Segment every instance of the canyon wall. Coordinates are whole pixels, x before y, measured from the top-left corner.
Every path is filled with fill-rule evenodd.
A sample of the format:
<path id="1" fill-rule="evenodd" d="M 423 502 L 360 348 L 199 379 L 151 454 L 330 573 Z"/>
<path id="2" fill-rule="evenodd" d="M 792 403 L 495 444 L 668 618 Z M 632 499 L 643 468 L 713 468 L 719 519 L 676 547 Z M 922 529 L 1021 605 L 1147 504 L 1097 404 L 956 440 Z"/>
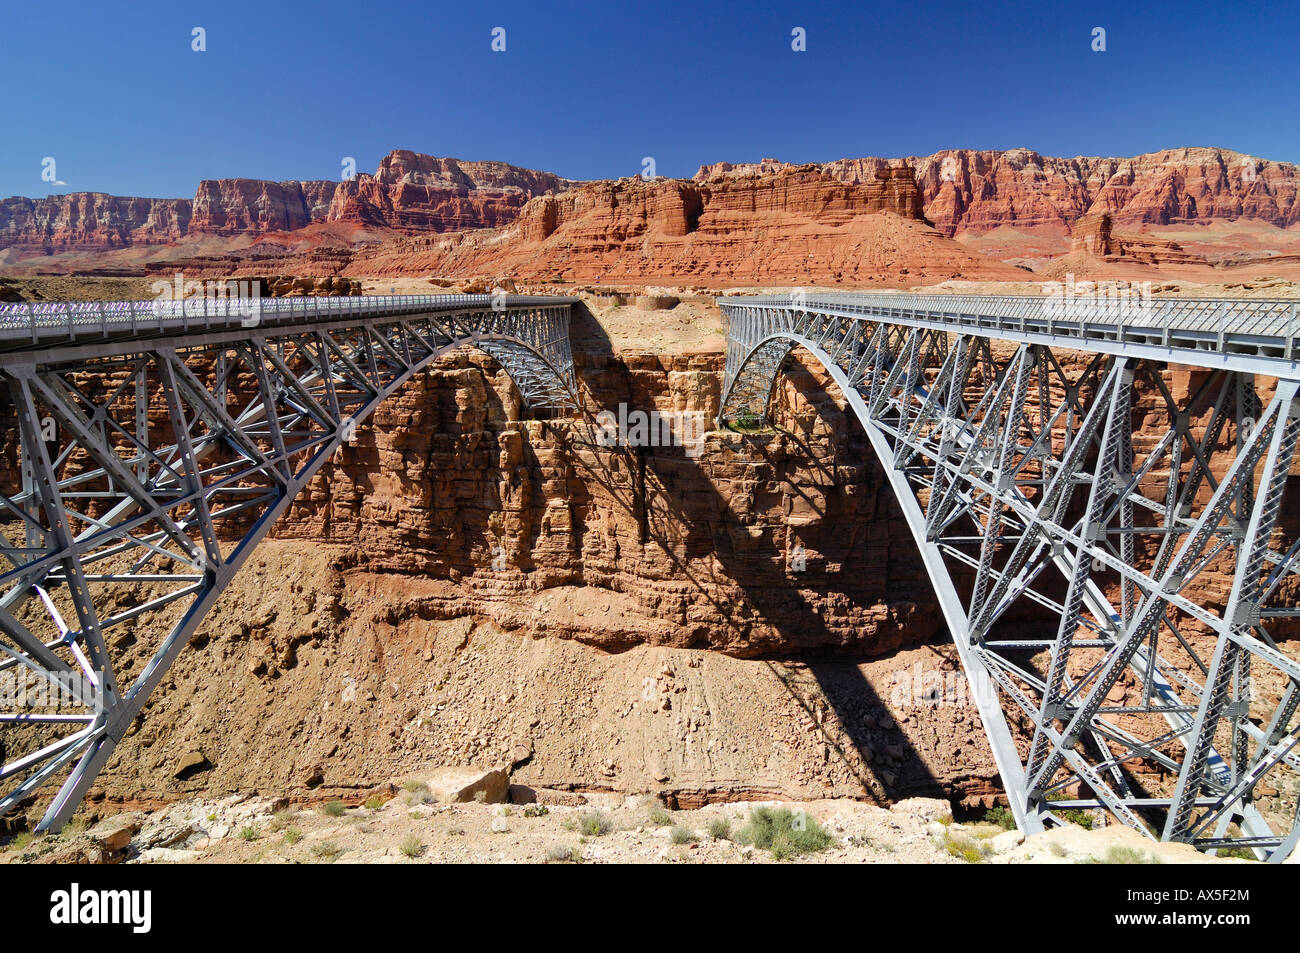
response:
<path id="1" fill-rule="evenodd" d="M 0 249 L 14 247 L 35 250 L 101 250 L 175 242 L 187 236 L 255 236 L 301 229 L 310 225 L 337 222 L 408 231 L 444 231 L 506 224 L 531 197 L 568 188 L 573 183 L 549 173 L 519 168 L 502 162 L 467 162 L 397 150 L 384 157 L 374 175 L 361 173 L 346 181 L 272 181 L 238 178 L 200 181 L 193 200 L 118 197 L 97 193 L 70 193 L 37 199 L 19 197 L 0 200 Z"/>
<path id="2" fill-rule="evenodd" d="M 1046 157 L 1026 148 L 1002 151 L 950 150 L 903 160 L 913 168 L 923 198 L 925 217 L 946 235 L 984 231 L 1007 225 L 1068 231 L 1084 216 L 1110 214 L 1118 227 L 1135 230 L 1141 226 L 1252 219 L 1285 228 L 1300 221 L 1300 168 L 1290 163 L 1270 161 L 1219 148 L 1181 148 L 1125 158 L 1089 157 L 1064 158 Z M 885 159 L 830 162 L 824 168 L 838 178 L 853 182 Z"/>
<path id="3" fill-rule="evenodd" d="M 708 285 L 899 280 L 942 280 L 959 276 L 1015 280 L 1025 272 L 970 252 L 921 221 L 920 196 L 908 172 L 889 169 L 868 183 L 845 183 L 811 165 L 761 170 L 717 168 L 701 180 L 631 178 L 590 183 L 527 203 L 513 226 L 498 231 L 400 239 L 355 251 L 345 275 L 510 274 L 520 278 L 575 281 L 690 281 Z"/>
<path id="4" fill-rule="evenodd" d="M 991 805 L 997 794 L 996 772 L 972 704 L 935 705 L 921 696 L 922 684 L 955 679 L 956 662 L 910 535 L 860 432 L 812 370 L 791 373 L 777 400 L 789 433 L 746 437 L 709 433 L 693 457 L 683 447 L 601 447 L 588 428 L 569 420 L 520 420 L 517 396 L 495 364 L 461 351 L 411 381 L 341 448 L 237 576 L 112 758 L 92 797 L 142 804 L 189 793 L 264 792 L 305 798 L 346 797 L 437 764 L 510 764 L 515 783 L 561 791 L 656 792 L 675 805 L 748 798 L 846 796 L 886 802 L 921 793 Z M 596 338 L 578 338 L 579 370 L 590 406 L 716 415 L 722 354 L 614 354 Z M 144 662 L 150 645 L 144 638 L 117 643 L 131 666 Z"/>
<path id="5" fill-rule="evenodd" d="M 97 193 L 70 193 L 38 199 L 15 197 L 0 200 L 0 248 L 19 247 L 91 250 L 118 248 L 141 243 L 151 244 L 178 240 L 188 232 L 193 204 L 186 199 L 155 199 L 120 197 Z"/>
<path id="6" fill-rule="evenodd" d="M 850 158 L 799 167 L 768 158 L 756 163 L 703 165 L 692 180 L 613 180 L 583 183 L 499 162 L 469 162 L 397 150 L 385 157 L 373 175 L 363 173 L 345 181 L 205 180 L 192 200 L 135 198 L 86 193 L 0 200 L 0 248 L 90 250 L 171 243 L 186 236 L 261 236 L 334 223 L 420 234 L 502 227 L 521 217 L 526 248 L 567 227 L 569 242 L 545 263 L 552 269 L 585 255 L 611 254 L 610 268 L 633 276 L 629 260 L 647 235 L 679 240 L 698 233 L 761 244 L 783 227 L 772 215 L 839 228 L 877 210 L 932 223 L 943 237 L 986 232 L 1005 226 L 1069 235 L 1079 220 L 1109 213 L 1118 228 L 1134 231 L 1143 226 L 1252 220 L 1285 228 L 1300 222 L 1300 170 L 1294 164 L 1266 160 L 1225 149 L 1194 147 L 1123 157 L 1049 157 L 1030 150 L 952 150 L 905 158 Z M 670 249 L 679 253 L 670 263 L 689 276 L 711 267 L 708 250 Z M 598 272 L 605 263 L 594 257 L 581 267 Z M 550 194 L 555 198 L 529 206 L 529 200 Z"/>

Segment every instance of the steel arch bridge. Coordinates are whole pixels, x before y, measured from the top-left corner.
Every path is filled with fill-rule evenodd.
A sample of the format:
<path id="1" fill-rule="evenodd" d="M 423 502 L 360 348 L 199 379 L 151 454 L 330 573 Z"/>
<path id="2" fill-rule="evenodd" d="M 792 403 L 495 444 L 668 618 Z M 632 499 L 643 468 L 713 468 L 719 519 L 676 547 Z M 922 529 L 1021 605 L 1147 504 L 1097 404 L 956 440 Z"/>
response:
<path id="1" fill-rule="evenodd" d="M 1282 861 L 1296 846 L 1300 797 L 1300 654 L 1295 617 L 1300 614 L 1300 515 L 1282 506 L 1300 427 L 1300 327 L 1295 302 L 882 294 L 814 295 L 722 298 L 729 325 L 721 425 L 750 431 L 768 422 L 773 394 L 787 357 L 800 347 L 822 364 L 863 427 L 900 504 L 942 607 L 1019 826 L 1028 833 L 1060 821 L 1059 810 L 1099 809 L 1155 839 L 1189 842 L 1202 849 L 1247 848 L 1258 858 Z"/>
<path id="2" fill-rule="evenodd" d="M 0 727 L 0 815 L 36 800 L 40 792 L 62 781 L 38 827 L 60 830 L 183 647 L 252 550 L 326 460 L 382 401 L 442 354 L 467 345 L 491 355 L 511 377 L 528 409 L 555 411 L 577 408 L 576 386 L 568 333 L 572 298 L 495 295 L 195 300 L 0 306 Z"/>

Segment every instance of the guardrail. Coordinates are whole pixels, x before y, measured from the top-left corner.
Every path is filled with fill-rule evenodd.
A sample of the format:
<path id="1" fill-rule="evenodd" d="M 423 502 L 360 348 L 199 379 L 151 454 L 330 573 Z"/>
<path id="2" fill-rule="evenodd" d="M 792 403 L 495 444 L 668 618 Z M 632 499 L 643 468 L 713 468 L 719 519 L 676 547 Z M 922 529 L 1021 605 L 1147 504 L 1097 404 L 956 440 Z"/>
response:
<path id="1" fill-rule="evenodd" d="M 1023 334 L 1032 333 L 1149 345 L 1254 354 L 1296 360 L 1300 355 L 1300 301 L 1272 299 L 1188 299 L 1111 296 L 1057 296 L 872 294 L 794 294 L 721 298 L 720 305 L 773 307 L 871 317 Z"/>
<path id="2" fill-rule="evenodd" d="M 38 345 L 54 340 L 63 341 L 92 337 L 147 336 L 165 332 L 225 330 L 236 326 L 250 328 L 357 317 L 389 316 L 490 307 L 505 310 L 531 306 L 555 306 L 575 303 L 578 298 L 482 294 L 478 295 L 426 295 L 269 298 L 197 297 L 180 300 L 16 303 L 0 305 L 0 342 Z"/>

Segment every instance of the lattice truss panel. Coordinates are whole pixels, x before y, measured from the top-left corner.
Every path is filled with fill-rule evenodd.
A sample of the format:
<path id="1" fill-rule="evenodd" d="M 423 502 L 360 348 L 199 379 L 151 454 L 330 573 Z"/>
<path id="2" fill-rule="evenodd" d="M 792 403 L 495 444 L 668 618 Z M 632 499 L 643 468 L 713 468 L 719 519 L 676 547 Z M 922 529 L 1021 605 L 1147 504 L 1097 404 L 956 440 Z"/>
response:
<path id="1" fill-rule="evenodd" d="M 774 383 L 793 347 L 803 347 L 826 366 L 864 427 L 899 499 L 936 588 L 1018 820 L 1027 831 L 1060 820 L 1062 810 L 1096 809 L 1155 838 L 1186 841 L 1211 851 L 1235 846 L 1278 861 L 1296 846 L 1300 724 L 1298 512 L 1282 508 L 1300 426 L 1297 381 L 1044 346 L 786 308 L 727 306 L 730 323 L 722 421 L 748 430 L 764 425 Z"/>
<path id="2" fill-rule="evenodd" d="M 113 348 L 115 355 L 57 362 L 58 350 L 0 354 L 0 416 L 5 426 L 0 462 L 0 814 L 46 796 L 60 783 L 40 826 L 59 829 L 213 603 L 259 540 L 323 463 L 377 405 L 438 355 L 469 343 L 492 355 L 510 375 L 530 408 L 560 410 L 575 407 L 573 369 L 568 340 L 568 306 L 476 311 L 300 326 L 189 346 L 184 337 Z"/>

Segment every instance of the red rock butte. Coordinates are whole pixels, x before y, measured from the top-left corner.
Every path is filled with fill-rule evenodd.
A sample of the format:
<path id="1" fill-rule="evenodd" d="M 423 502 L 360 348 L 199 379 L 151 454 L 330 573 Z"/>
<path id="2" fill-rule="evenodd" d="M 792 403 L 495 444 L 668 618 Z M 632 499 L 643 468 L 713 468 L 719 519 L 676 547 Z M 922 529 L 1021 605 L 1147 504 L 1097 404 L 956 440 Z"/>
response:
<path id="1" fill-rule="evenodd" d="M 1027 148 L 998 151 L 947 150 L 923 157 L 841 159 L 820 164 L 792 165 L 775 160 L 704 165 L 691 179 L 629 178 L 580 182 L 499 162 L 473 162 L 397 150 L 385 157 L 375 172 L 340 181 L 203 180 L 192 199 L 133 198 L 91 193 L 0 200 L 0 265 L 15 271 L 136 273 L 182 266 L 195 272 L 232 273 L 272 272 L 342 276 L 507 275 L 526 280 L 686 281 L 705 286 L 743 283 L 918 284 L 949 279 L 1030 280 L 1067 269 L 1082 274 L 1116 271 L 1205 280 L 1228 270 L 1241 276 L 1300 273 L 1298 167 L 1214 147 L 1172 149 L 1128 158 L 1043 156 Z"/>

